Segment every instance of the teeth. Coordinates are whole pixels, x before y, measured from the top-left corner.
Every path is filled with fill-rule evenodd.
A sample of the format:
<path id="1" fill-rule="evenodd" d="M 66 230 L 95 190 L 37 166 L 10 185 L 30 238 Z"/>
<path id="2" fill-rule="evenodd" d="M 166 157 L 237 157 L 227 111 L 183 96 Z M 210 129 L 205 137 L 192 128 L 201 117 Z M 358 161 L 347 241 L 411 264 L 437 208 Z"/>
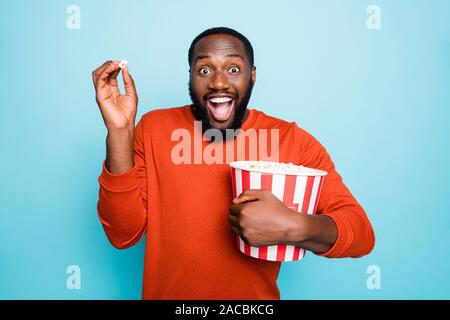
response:
<path id="1" fill-rule="evenodd" d="M 218 97 L 210 99 L 211 102 L 216 103 L 222 103 L 229 102 L 233 99 L 229 97 Z"/>

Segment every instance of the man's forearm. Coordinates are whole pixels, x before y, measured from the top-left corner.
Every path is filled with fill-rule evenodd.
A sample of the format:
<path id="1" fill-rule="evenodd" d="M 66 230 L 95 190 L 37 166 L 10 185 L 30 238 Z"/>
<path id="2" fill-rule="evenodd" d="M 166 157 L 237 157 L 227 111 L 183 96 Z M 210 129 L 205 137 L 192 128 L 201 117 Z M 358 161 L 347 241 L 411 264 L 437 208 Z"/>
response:
<path id="1" fill-rule="evenodd" d="M 329 216 L 311 215 L 295 213 L 293 216 L 292 228 L 288 232 L 288 238 L 285 243 L 294 245 L 319 254 L 326 252 L 334 245 L 338 235 L 338 231 L 335 223 Z"/>
<path id="2" fill-rule="evenodd" d="M 106 166 L 108 170 L 112 173 L 119 174 L 125 173 L 132 169 L 134 165 L 134 127 L 126 130 L 119 130 L 109 131 L 106 140 Z"/>

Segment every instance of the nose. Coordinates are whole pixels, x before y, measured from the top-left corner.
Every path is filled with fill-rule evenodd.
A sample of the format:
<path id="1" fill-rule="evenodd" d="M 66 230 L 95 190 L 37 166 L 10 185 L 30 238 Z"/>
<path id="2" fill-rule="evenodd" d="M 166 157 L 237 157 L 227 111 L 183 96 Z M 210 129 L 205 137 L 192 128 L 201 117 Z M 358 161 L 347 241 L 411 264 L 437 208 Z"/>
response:
<path id="1" fill-rule="evenodd" d="M 212 78 L 209 84 L 209 89 L 217 91 L 221 90 L 225 90 L 229 88 L 229 82 L 227 77 L 221 72 L 216 72 Z"/>

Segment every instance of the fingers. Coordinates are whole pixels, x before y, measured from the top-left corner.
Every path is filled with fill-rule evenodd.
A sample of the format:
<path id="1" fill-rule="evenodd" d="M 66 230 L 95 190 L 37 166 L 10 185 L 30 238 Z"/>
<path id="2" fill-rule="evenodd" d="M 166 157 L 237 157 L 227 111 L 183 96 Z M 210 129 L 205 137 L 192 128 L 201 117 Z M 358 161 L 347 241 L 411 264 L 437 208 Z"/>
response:
<path id="1" fill-rule="evenodd" d="M 92 76 L 94 84 L 95 86 L 99 75 L 103 72 L 104 69 L 110 65 L 113 61 L 109 60 L 104 63 L 99 67 L 92 72 Z"/>
<path id="2" fill-rule="evenodd" d="M 108 83 L 109 85 L 109 78 L 115 74 L 115 78 L 120 70 L 118 66 L 118 61 L 107 61 L 101 66 L 93 72 L 93 79 L 96 89 L 100 89 L 104 88 Z"/>
<path id="3" fill-rule="evenodd" d="M 238 228 L 234 226 L 231 227 L 234 233 L 238 235 L 241 235 L 242 232 L 241 229 Z"/>
<path id="4" fill-rule="evenodd" d="M 230 215 L 228 215 L 228 221 L 231 226 L 232 229 L 234 233 L 238 234 L 238 235 L 242 233 L 242 230 L 240 226 L 239 225 L 239 220 L 236 216 Z"/>
<path id="5" fill-rule="evenodd" d="M 107 85 L 108 83 L 111 91 L 111 95 L 114 97 L 112 98 L 117 98 L 120 94 L 120 90 L 118 86 L 118 84 L 117 77 L 120 71 L 120 69 L 119 69 L 110 74 L 110 75 L 107 79 Z"/>
<path id="6" fill-rule="evenodd" d="M 96 79 L 101 72 L 113 61 L 109 60 L 108 60 L 99 67 L 92 72 L 92 74 L 94 82 L 95 84 Z"/>
<path id="7" fill-rule="evenodd" d="M 233 200 L 233 203 L 238 204 L 244 203 L 246 202 L 259 200 L 261 197 L 261 190 L 255 189 L 248 189 L 241 193 L 237 198 Z"/>
<path id="8" fill-rule="evenodd" d="M 230 206 L 229 211 L 230 214 L 235 216 L 239 216 L 241 211 L 241 207 L 247 202 L 256 201 L 261 199 L 263 190 L 255 189 L 248 189 L 243 192 L 236 198 L 235 198 Z"/>
<path id="9" fill-rule="evenodd" d="M 122 71 L 122 76 L 126 93 L 125 95 L 135 98 L 137 101 L 137 93 L 134 81 L 126 65 L 123 69 L 119 67 L 120 61 L 114 61 L 110 60 L 107 61 L 92 73 L 94 85 L 97 91 L 103 89 L 108 85 L 110 86 L 112 97 L 118 97 L 120 93 L 118 85 L 117 77 L 121 69 Z"/>
<path id="10" fill-rule="evenodd" d="M 228 217 L 228 221 L 232 226 L 239 227 L 239 218 L 237 216 L 229 214 Z"/>
<path id="11" fill-rule="evenodd" d="M 122 71 L 122 75 L 124 84 L 125 92 L 126 90 L 126 95 L 130 96 L 135 97 L 137 98 L 137 94 L 134 81 L 131 75 L 130 74 L 127 66 L 125 66 Z"/>
<path id="12" fill-rule="evenodd" d="M 237 217 L 240 216 L 240 212 L 241 210 L 242 204 L 232 204 L 229 209 L 229 214 Z"/>
<path id="13" fill-rule="evenodd" d="M 117 62 L 113 62 L 105 68 L 103 70 L 99 75 L 97 78 L 97 87 L 102 88 L 109 84 L 109 80 L 112 75 L 120 70 Z"/>

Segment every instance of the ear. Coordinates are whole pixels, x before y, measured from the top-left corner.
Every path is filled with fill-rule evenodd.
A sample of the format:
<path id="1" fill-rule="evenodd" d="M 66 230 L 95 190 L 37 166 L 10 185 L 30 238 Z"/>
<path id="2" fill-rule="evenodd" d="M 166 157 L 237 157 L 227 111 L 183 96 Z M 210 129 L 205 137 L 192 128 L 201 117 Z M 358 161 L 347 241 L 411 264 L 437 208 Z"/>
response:
<path id="1" fill-rule="evenodd" d="M 252 80 L 253 85 L 255 84 L 256 80 L 256 66 L 254 66 L 253 65 L 251 74 Z"/>

